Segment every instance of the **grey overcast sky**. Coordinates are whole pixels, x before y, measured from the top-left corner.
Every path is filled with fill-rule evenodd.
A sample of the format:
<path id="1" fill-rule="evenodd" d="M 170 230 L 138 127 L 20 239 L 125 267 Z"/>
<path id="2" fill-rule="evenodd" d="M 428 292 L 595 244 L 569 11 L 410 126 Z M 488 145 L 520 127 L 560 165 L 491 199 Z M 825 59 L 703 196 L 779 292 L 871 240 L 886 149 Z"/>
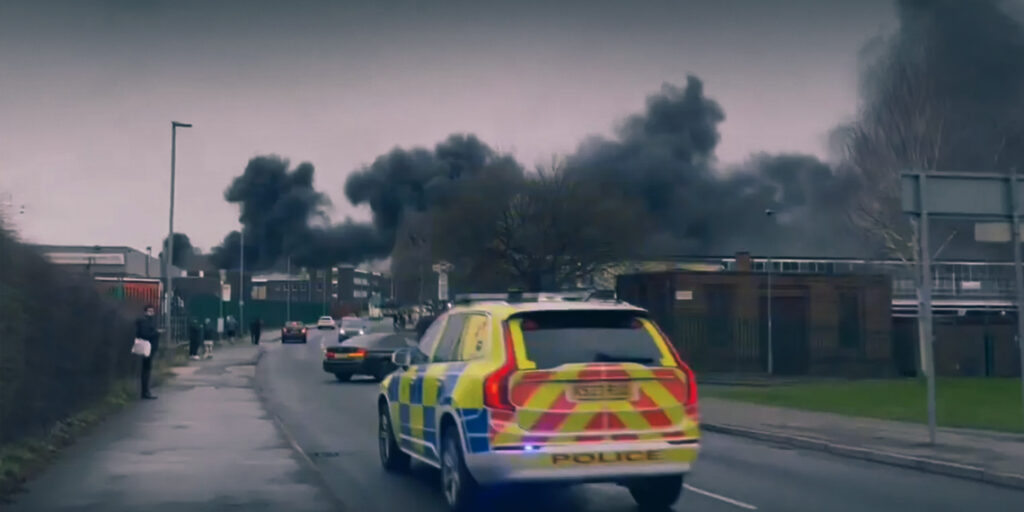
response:
<path id="1" fill-rule="evenodd" d="M 586 0 L 274 2 L 252 0 L 100 1 L 0 1 L 0 197 L 16 205 L 13 223 L 25 240 L 42 243 L 158 246 L 167 229 L 171 119 L 194 123 L 196 127 L 179 133 L 175 227 L 204 249 L 216 244 L 237 222 L 237 209 L 224 201 L 221 193 L 254 154 L 274 153 L 316 165 L 316 185 L 334 200 L 333 219 L 369 217 L 343 198 L 345 175 L 395 146 L 433 145 L 452 132 L 470 132 L 530 165 L 573 151 L 586 134 L 609 134 L 618 120 L 643 108 L 645 97 L 667 82 L 683 85 L 687 73 L 698 75 L 727 112 L 717 157 L 725 164 L 742 162 L 753 151 L 799 151 L 825 156 L 827 131 L 856 112 L 858 54 L 867 40 L 895 29 L 894 11 L 888 0 L 776 0 L 624 1 Z"/>

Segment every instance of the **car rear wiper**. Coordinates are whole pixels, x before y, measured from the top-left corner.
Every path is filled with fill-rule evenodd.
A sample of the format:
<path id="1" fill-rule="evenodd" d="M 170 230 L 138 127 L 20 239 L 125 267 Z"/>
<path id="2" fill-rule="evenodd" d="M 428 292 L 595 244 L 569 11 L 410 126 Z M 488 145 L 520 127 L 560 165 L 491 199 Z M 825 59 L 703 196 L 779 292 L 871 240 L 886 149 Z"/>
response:
<path id="1" fill-rule="evenodd" d="M 626 363 L 649 364 L 654 362 L 654 360 L 650 358 L 638 357 L 633 357 L 617 355 L 613 355 L 601 352 L 595 353 L 594 362 L 615 362 Z"/>

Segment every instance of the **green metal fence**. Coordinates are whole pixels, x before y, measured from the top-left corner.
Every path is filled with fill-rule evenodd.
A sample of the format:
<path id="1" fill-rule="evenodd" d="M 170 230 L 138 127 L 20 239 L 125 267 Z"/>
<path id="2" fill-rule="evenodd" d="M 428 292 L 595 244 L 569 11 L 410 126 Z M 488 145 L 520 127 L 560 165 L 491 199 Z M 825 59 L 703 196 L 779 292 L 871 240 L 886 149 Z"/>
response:
<path id="1" fill-rule="evenodd" d="M 324 304 L 320 302 L 300 302 L 292 301 L 290 307 L 286 301 L 269 301 L 263 300 L 257 301 L 245 302 L 244 321 L 247 325 L 241 327 L 248 330 L 248 324 L 258 317 L 265 327 L 275 327 L 282 326 L 287 321 L 299 321 L 307 323 L 315 323 L 318 318 L 324 314 Z M 201 320 L 209 318 L 215 322 L 223 312 L 223 317 L 232 316 L 236 319 L 240 319 L 238 302 L 226 302 L 222 304 L 218 297 L 213 295 L 198 295 L 190 298 L 187 302 L 186 308 L 190 317 Z M 290 309 L 290 318 L 287 317 Z"/>

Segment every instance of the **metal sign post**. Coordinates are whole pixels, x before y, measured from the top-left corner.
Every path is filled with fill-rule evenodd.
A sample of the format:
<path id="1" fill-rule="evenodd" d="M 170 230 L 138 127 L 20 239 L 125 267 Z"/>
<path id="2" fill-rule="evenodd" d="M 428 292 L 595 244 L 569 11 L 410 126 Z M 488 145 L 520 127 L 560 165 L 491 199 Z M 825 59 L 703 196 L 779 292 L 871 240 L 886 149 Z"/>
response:
<path id="1" fill-rule="evenodd" d="M 1013 168 L 1011 174 L 927 172 L 906 172 L 901 175 L 901 199 L 903 211 L 920 219 L 919 247 L 921 278 L 919 285 L 920 310 L 919 315 L 919 333 L 921 337 L 923 361 L 928 380 L 929 439 L 935 441 L 935 402 L 931 294 L 932 277 L 930 269 L 931 257 L 928 241 L 930 217 L 939 217 L 975 220 L 995 220 L 1009 223 L 1014 262 L 1017 321 L 1017 340 L 1020 351 L 1022 397 L 1022 411 L 1024 411 L 1024 271 L 1022 264 L 1020 230 L 1023 211 L 1024 183 Z"/>
<path id="2" fill-rule="evenodd" d="M 432 266 L 434 272 L 438 273 L 438 301 L 447 302 L 449 297 L 448 280 L 448 273 L 453 269 L 453 265 L 450 262 L 442 261 Z"/>
<path id="3" fill-rule="evenodd" d="M 1021 226 L 1021 219 L 1024 214 L 1024 205 L 1022 187 L 1022 182 L 1018 181 L 1017 170 L 1013 168 L 1011 176 L 1011 202 L 1012 214 L 1011 231 L 1011 242 L 1013 246 L 1013 252 L 1015 272 L 1015 281 L 1017 312 L 1017 337 L 1019 352 L 1021 375 L 1022 410 L 1024 414 L 1024 269 L 1022 269 Z"/>

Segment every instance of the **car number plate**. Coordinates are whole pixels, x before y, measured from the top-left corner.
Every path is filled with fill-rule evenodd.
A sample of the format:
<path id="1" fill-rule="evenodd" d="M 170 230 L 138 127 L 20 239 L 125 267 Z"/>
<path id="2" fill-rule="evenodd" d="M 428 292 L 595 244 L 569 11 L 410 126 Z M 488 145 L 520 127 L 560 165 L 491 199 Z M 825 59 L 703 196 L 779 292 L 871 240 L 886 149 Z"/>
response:
<path id="1" fill-rule="evenodd" d="M 629 400 L 633 396 L 631 383 L 627 382 L 598 382 L 596 383 L 585 383 L 573 385 L 571 396 L 574 401 L 620 400 Z"/>

